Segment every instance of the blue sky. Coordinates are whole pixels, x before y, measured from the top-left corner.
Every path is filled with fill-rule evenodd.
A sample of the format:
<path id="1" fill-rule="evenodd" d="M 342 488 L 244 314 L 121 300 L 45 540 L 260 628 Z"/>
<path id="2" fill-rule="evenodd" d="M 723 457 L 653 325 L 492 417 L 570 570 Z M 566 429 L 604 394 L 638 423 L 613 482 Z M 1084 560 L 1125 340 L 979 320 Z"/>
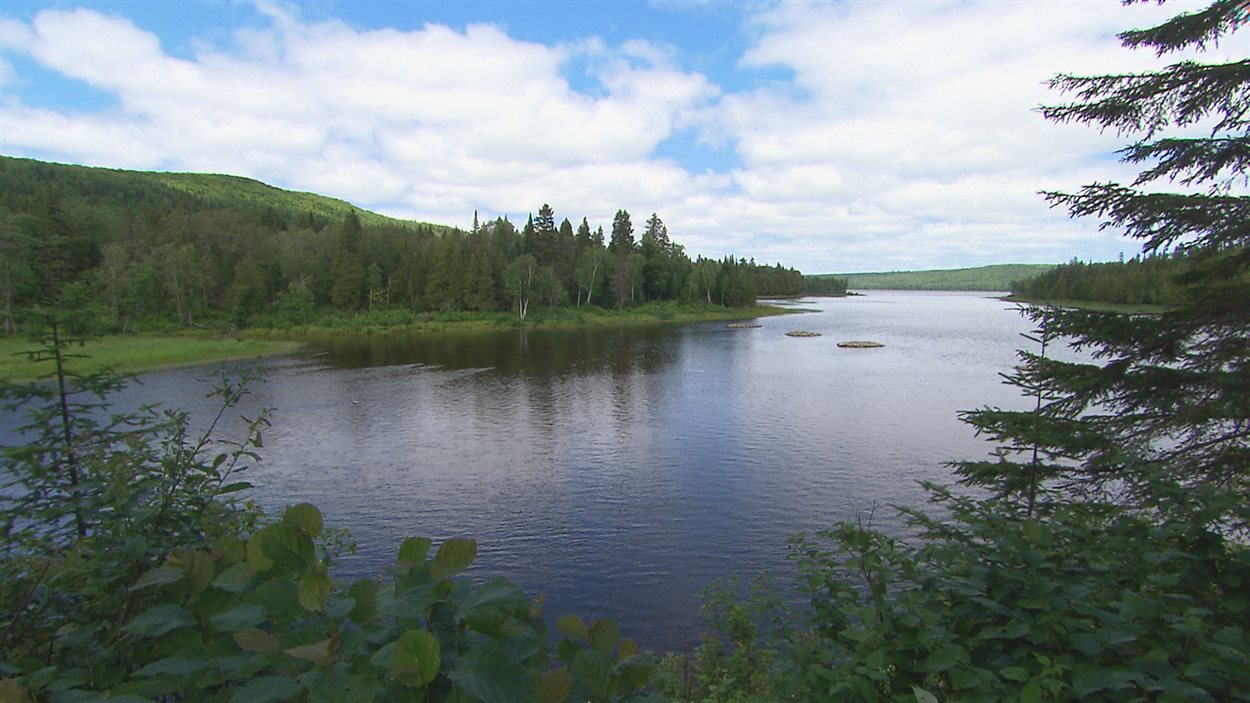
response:
<path id="1" fill-rule="evenodd" d="M 520 218 L 550 202 L 558 217 L 610 226 L 613 212 L 624 207 L 640 222 L 655 211 L 692 255 L 739 255 L 820 272 L 941 268 L 995 263 L 1106 259 L 1137 252 L 1135 243 L 1049 208 L 1036 191 L 1132 177 L 1111 155 L 1124 139 L 1078 127 L 1047 124 L 1034 108 L 1058 100 L 1042 83 L 1055 73 L 1148 70 L 1160 60 L 1119 48 L 1114 33 L 1202 5 L 1188 2 L 1131 6 L 1100 0 L 993 2 L 368 2 L 7 2 L 0 6 L 0 154 L 106 167 L 238 174 L 283 187 L 329 194 L 385 214 L 468 227 L 474 214 Z M 1242 36 L 1220 49 L 1246 51 Z"/>

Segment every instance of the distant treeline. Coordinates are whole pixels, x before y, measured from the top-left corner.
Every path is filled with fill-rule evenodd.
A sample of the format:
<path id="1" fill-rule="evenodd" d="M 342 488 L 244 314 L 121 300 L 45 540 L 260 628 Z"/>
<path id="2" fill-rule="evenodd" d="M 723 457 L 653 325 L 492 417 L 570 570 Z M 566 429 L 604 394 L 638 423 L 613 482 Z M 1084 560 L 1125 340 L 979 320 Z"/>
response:
<path id="1" fill-rule="evenodd" d="M 0 313 L 5 334 L 12 333 L 35 306 L 55 305 L 78 312 L 98 330 L 124 331 L 140 325 L 198 325 L 208 320 L 241 326 L 260 318 L 269 325 L 308 324 L 320 310 L 513 311 L 524 317 L 531 305 L 623 307 L 649 301 L 698 301 L 731 307 L 754 305 L 757 296 L 845 292 L 845 282 L 810 278 L 789 267 L 760 265 L 744 258 L 690 259 L 654 213 L 637 236 L 629 212 L 619 209 L 608 233 L 584 219 L 576 226 L 544 205 L 519 228 L 505 217 L 474 223 L 472 231 L 389 219 L 322 196 L 284 191 L 247 179 L 223 176 L 131 172 L 58 165 L 0 156 Z"/>
<path id="2" fill-rule="evenodd" d="M 1099 263 L 1086 263 L 1075 259 L 1038 276 L 1015 282 L 1011 285 L 1011 294 L 1035 300 L 1062 300 L 1100 302 L 1118 304 L 1176 305 L 1181 303 L 1181 289 L 1174 279 L 1188 267 L 1188 259 L 1181 255 L 1158 255 L 1146 257 L 1139 256 L 1126 261 Z"/>
<path id="3" fill-rule="evenodd" d="M 957 269 L 840 274 L 835 275 L 848 281 L 851 290 L 937 290 L 960 291 L 1008 291 L 1013 282 L 1050 270 L 1054 264 L 1001 264 Z"/>

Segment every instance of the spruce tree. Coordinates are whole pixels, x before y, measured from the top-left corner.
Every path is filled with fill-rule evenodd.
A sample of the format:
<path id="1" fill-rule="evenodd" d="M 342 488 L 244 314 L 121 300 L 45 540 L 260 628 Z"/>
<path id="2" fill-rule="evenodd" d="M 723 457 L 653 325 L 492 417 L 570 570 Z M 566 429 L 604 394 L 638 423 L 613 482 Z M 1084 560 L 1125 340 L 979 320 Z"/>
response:
<path id="1" fill-rule="evenodd" d="M 1184 58 L 1155 71 L 1137 74 L 1054 77 L 1051 87 L 1073 97 L 1071 102 L 1042 108 L 1043 117 L 1059 123 L 1080 123 L 1130 136 L 1135 140 L 1119 152 L 1122 161 L 1143 168 L 1133 183 L 1093 183 L 1074 193 L 1047 192 L 1046 199 L 1077 217 L 1097 217 L 1102 225 L 1139 240 L 1146 255 L 1182 253 L 1191 263 L 1175 280 L 1184 302 L 1163 315 L 1129 315 L 1035 306 L 1025 310 L 1045 339 L 1066 339 L 1087 361 L 1060 360 L 1040 351 L 1022 352 L 1022 363 L 1011 380 L 1039 401 L 1034 412 L 1010 412 L 989 408 L 967 414 L 969 422 L 1010 449 L 997 461 L 960 463 L 962 480 L 1027 504 L 1030 514 L 1054 501 L 1080 499 L 1114 502 L 1196 522 L 1246 527 L 1241 509 L 1250 497 L 1250 198 L 1246 194 L 1250 144 L 1250 60 L 1240 58 L 1216 63 Z M 1118 35 L 1128 49 L 1153 50 L 1160 58 L 1185 49 L 1205 59 L 1218 52 L 1247 53 L 1246 6 L 1242 0 L 1217 0 L 1201 11 L 1180 14 L 1158 26 Z"/>

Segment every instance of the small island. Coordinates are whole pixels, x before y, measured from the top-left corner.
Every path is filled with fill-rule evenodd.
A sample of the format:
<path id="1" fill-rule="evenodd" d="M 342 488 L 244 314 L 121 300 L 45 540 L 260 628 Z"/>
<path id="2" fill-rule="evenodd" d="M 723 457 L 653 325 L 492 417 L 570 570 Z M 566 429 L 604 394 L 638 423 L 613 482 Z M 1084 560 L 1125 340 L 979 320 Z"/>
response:
<path id="1" fill-rule="evenodd" d="M 793 337 L 807 338 L 812 337 L 818 337 L 822 335 L 817 332 L 797 330 L 785 332 L 786 336 Z"/>
<path id="2" fill-rule="evenodd" d="M 885 346 L 883 343 L 871 341 L 852 340 L 850 341 L 842 341 L 837 343 L 838 348 L 853 348 L 857 349 L 874 348 L 880 348 Z"/>

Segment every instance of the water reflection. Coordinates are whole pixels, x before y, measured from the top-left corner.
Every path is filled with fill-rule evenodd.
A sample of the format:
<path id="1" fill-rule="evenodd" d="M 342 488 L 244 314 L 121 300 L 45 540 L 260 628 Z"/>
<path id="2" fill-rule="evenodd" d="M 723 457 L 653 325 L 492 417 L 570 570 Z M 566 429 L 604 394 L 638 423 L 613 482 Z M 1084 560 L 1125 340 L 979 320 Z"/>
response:
<path id="1" fill-rule="evenodd" d="M 966 294 L 877 293 L 867 297 L 804 302 L 819 313 L 761 319 L 759 329 L 731 330 L 722 323 L 644 328 L 490 332 L 318 339 L 311 351 L 274 363 L 266 382 L 255 385 L 244 415 L 264 406 L 275 408 L 253 497 L 269 509 L 308 499 L 322 507 L 330 524 L 350 527 L 360 550 L 341 564 L 342 576 L 378 573 L 406 535 L 475 536 L 480 546 L 478 573 L 504 574 L 547 596 L 549 614 L 614 615 L 645 647 L 678 648 L 699 636 L 698 593 L 712 578 L 767 569 L 786 574 L 785 538 L 794 532 L 815 530 L 878 505 L 922 503 L 918 479 L 946 480 L 951 459 L 983 456 L 990 448 L 957 421 L 956 412 L 990 403 L 1023 407 L 1013 390 L 1002 386 L 996 373 L 1010 368 L 1025 322 L 1000 302 Z M 130 400 L 166 398 L 177 407 L 207 409 L 192 370 L 148 374 Z M 880 350 L 837 349 L 843 339 L 873 339 L 887 344 Z M 795 340 L 784 333 L 799 328 L 823 333 L 821 337 Z M 905 529 L 882 508 L 877 520 L 897 532 Z"/>

